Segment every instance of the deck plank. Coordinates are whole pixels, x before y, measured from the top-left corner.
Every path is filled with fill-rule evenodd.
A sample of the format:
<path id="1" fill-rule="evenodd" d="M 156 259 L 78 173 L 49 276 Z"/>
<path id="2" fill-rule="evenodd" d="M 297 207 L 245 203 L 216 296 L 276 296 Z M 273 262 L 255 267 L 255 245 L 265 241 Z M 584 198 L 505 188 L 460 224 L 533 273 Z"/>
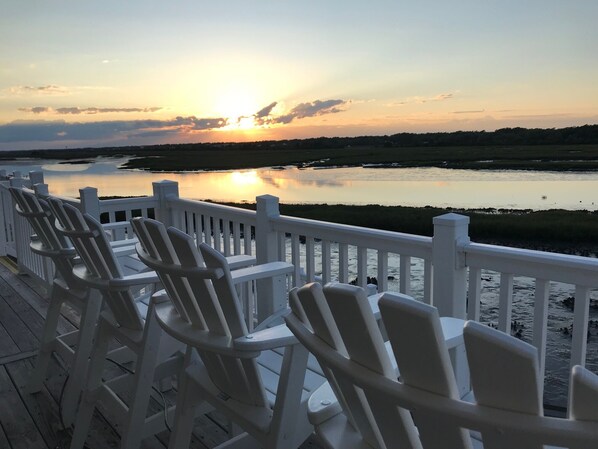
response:
<path id="1" fill-rule="evenodd" d="M 12 292 L 7 292 L 5 287 L 1 281 L 0 283 L 0 294 L 2 297 L 0 300 L 0 322 L 9 334 L 21 352 L 31 351 L 39 347 L 39 340 L 31 331 L 23 320 L 12 309 L 8 302 L 14 300 Z"/>
<path id="2" fill-rule="evenodd" d="M 57 403 L 44 386 L 40 392 L 32 394 L 28 393 L 26 389 L 28 378 L 33 367 L 32 360 L 23 360 L 7 364 L 6 368 L 13 381 L 23 403 L 28 411 L 47 446 L 51 448 L 58 447 L 68 447 L 70 440 L 67 432 L 63 430 L 61 425 Z"/>
<path id="3" fill-rule="evenodd" d="M 11 449 L 48 449 L 33 420 L 23 403 L 5 367 L 0 367 L 0 421 L 5 434 L 10 443 Z"/>
<path id="4" fill-rule="evenodd" d="M 39 282 L 26 275 L 21 275 L 14 272 L 0 262 L 0 281 L 4 281 L 14 292 L 19 299 L 13 306 L 13 310 L 20 314 L 25 314 L 29 317 L 33 317 L 35 313 L 40 316 L 42 326 L 47 313 L 49 304 L 48 293 L 44 287 L 41 287 Z M 58 333 L 62 334 L 76 329 L 76 327 L 63 316 L 58 320 Z M 26 305 L 31 307 L 27 309 Z"/>
<path id="5" fill-rule="evenodd" d="M 16 344 L 9 333 L 0 322 L 0 358 L 3 358 L 11 356 L 18 355 L 20 351 Z"/>

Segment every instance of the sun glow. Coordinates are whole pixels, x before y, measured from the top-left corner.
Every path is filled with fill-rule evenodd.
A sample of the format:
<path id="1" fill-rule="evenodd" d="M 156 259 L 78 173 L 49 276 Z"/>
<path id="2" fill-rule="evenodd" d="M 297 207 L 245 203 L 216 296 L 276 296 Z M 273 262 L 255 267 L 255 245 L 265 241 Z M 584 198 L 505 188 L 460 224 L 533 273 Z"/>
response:
<path id="1" fill-rule="evenodd" d="M 232 184 L 240 187 L 254 185 L 258 184 L 261 180 L 256 171 L 240 172 L 236 171 L 231 174 L 230 179 L 231 177 Z"/>
<path id="2" fill-rule="evenodd" d="M 238 87 L 234 87 L 226 90 L 223 94 L 219 96 L 216 105 L 216 110 L 217 114 L 228 119 L 229 123 L 235 127 L 249 127 L 248 117 L 251 119 L 251 126 L 253 126 L 253 116 L 260 108 L 258 101 L 246 90 Z M 244 126 L 237 126 L 242 124 Z"/>

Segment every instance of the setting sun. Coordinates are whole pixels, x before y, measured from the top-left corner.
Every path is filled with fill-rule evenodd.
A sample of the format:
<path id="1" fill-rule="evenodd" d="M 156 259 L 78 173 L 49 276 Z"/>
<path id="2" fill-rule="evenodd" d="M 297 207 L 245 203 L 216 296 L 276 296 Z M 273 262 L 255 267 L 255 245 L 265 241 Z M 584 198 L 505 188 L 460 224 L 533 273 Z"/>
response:
<path id="1" fill-rule="evenodd" d="M 250 118 L 254 113 L 260 109 L 259 103 L 248 91 L 238 87 L 233 87 L 226 90 L 219 98 L 216 103 L 216 113 L 229 120 L 229 124 L 236 128 L 241 126 L 234 126 L 243 122 L 245 128 L 253 126 L 253 121 L 251 121 L 251 126 L 247 126 L 245 119 Z"/>
<path id="2" fill-rule="evenodd" d="M 256 125 L 253 115 L 248 117 L 241 117 L 237 120 L 236 127 L 240 129 L 251 129 L 255 127 Z"/>

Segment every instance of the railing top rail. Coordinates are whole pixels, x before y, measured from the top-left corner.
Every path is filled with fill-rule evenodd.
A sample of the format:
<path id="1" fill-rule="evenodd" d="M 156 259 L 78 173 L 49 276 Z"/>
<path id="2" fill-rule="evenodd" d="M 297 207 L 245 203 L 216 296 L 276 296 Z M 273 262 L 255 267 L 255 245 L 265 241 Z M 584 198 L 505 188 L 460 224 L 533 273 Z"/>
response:
<path id="1" fill-rule="evenodd" d="M 128 197 L 118 198 L 100 199 L 100 204 L 108 206 L 117 205 L 119 206 L 123 204 L 130 203 L 155 203 L 156 199 L 152 196 L 143 196 L 141 197 Z"/>
<path id="2" fill-rule="evenodd" d="M 173 208 L 178 209 L 194 210 L 199 209 L 209 210 L 213 214 L 223 218 L 255 224 L 256 220 L 256 211 L 241 208 L 202 201 L 178 198 L 173 198 L 168 200 Z"/>
<path id="3" fill-rule="evenodd" d="M 511 274 L 580 285 L 587 287 L 598 287 L 598 259 L 594 258 L 533 250 L 476 243 L 468 243 L 461 246 L 460 250 L 465 253 L 465 265 Z"/>
<path id="4" fill-rule="evenodd" d="M 271 220 L 274 229 L 281 232 L 289 232 L 316 238 L 320 238 L 341 243 L 398 253 L 404 253 L 416 257 L 427 259 L 432 257 L 432 238 L 392 231 L 380 230 L 349 225 L 288 216 L 280 216 Z"/>
<path id="5" fill-rule="evenodd" d="M 74 205 L 78 207 L 80 204 L 80 199 L 69 196 L 65 196 L 59 195 L 50 194 L 51 196 L 59 199 L 64 203 L 70 204 Z"/>

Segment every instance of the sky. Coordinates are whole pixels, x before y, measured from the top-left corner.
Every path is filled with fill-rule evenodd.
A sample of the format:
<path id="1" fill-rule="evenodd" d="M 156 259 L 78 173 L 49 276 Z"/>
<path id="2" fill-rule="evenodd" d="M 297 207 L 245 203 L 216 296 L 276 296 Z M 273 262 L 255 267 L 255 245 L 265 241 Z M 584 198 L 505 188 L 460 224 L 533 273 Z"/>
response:
<path id="1" fill-rule="evenodd" d="M 243 141 L 466 130 L 492 130 L 507 127 L 556 128 L 598 123 L 598 0 L 404 0 L 341 1 L 229 0 L 225 2 L 130 0 L 2 0 L 0 19 L 0 150 L 92 147 L 173 143 Z"/>

